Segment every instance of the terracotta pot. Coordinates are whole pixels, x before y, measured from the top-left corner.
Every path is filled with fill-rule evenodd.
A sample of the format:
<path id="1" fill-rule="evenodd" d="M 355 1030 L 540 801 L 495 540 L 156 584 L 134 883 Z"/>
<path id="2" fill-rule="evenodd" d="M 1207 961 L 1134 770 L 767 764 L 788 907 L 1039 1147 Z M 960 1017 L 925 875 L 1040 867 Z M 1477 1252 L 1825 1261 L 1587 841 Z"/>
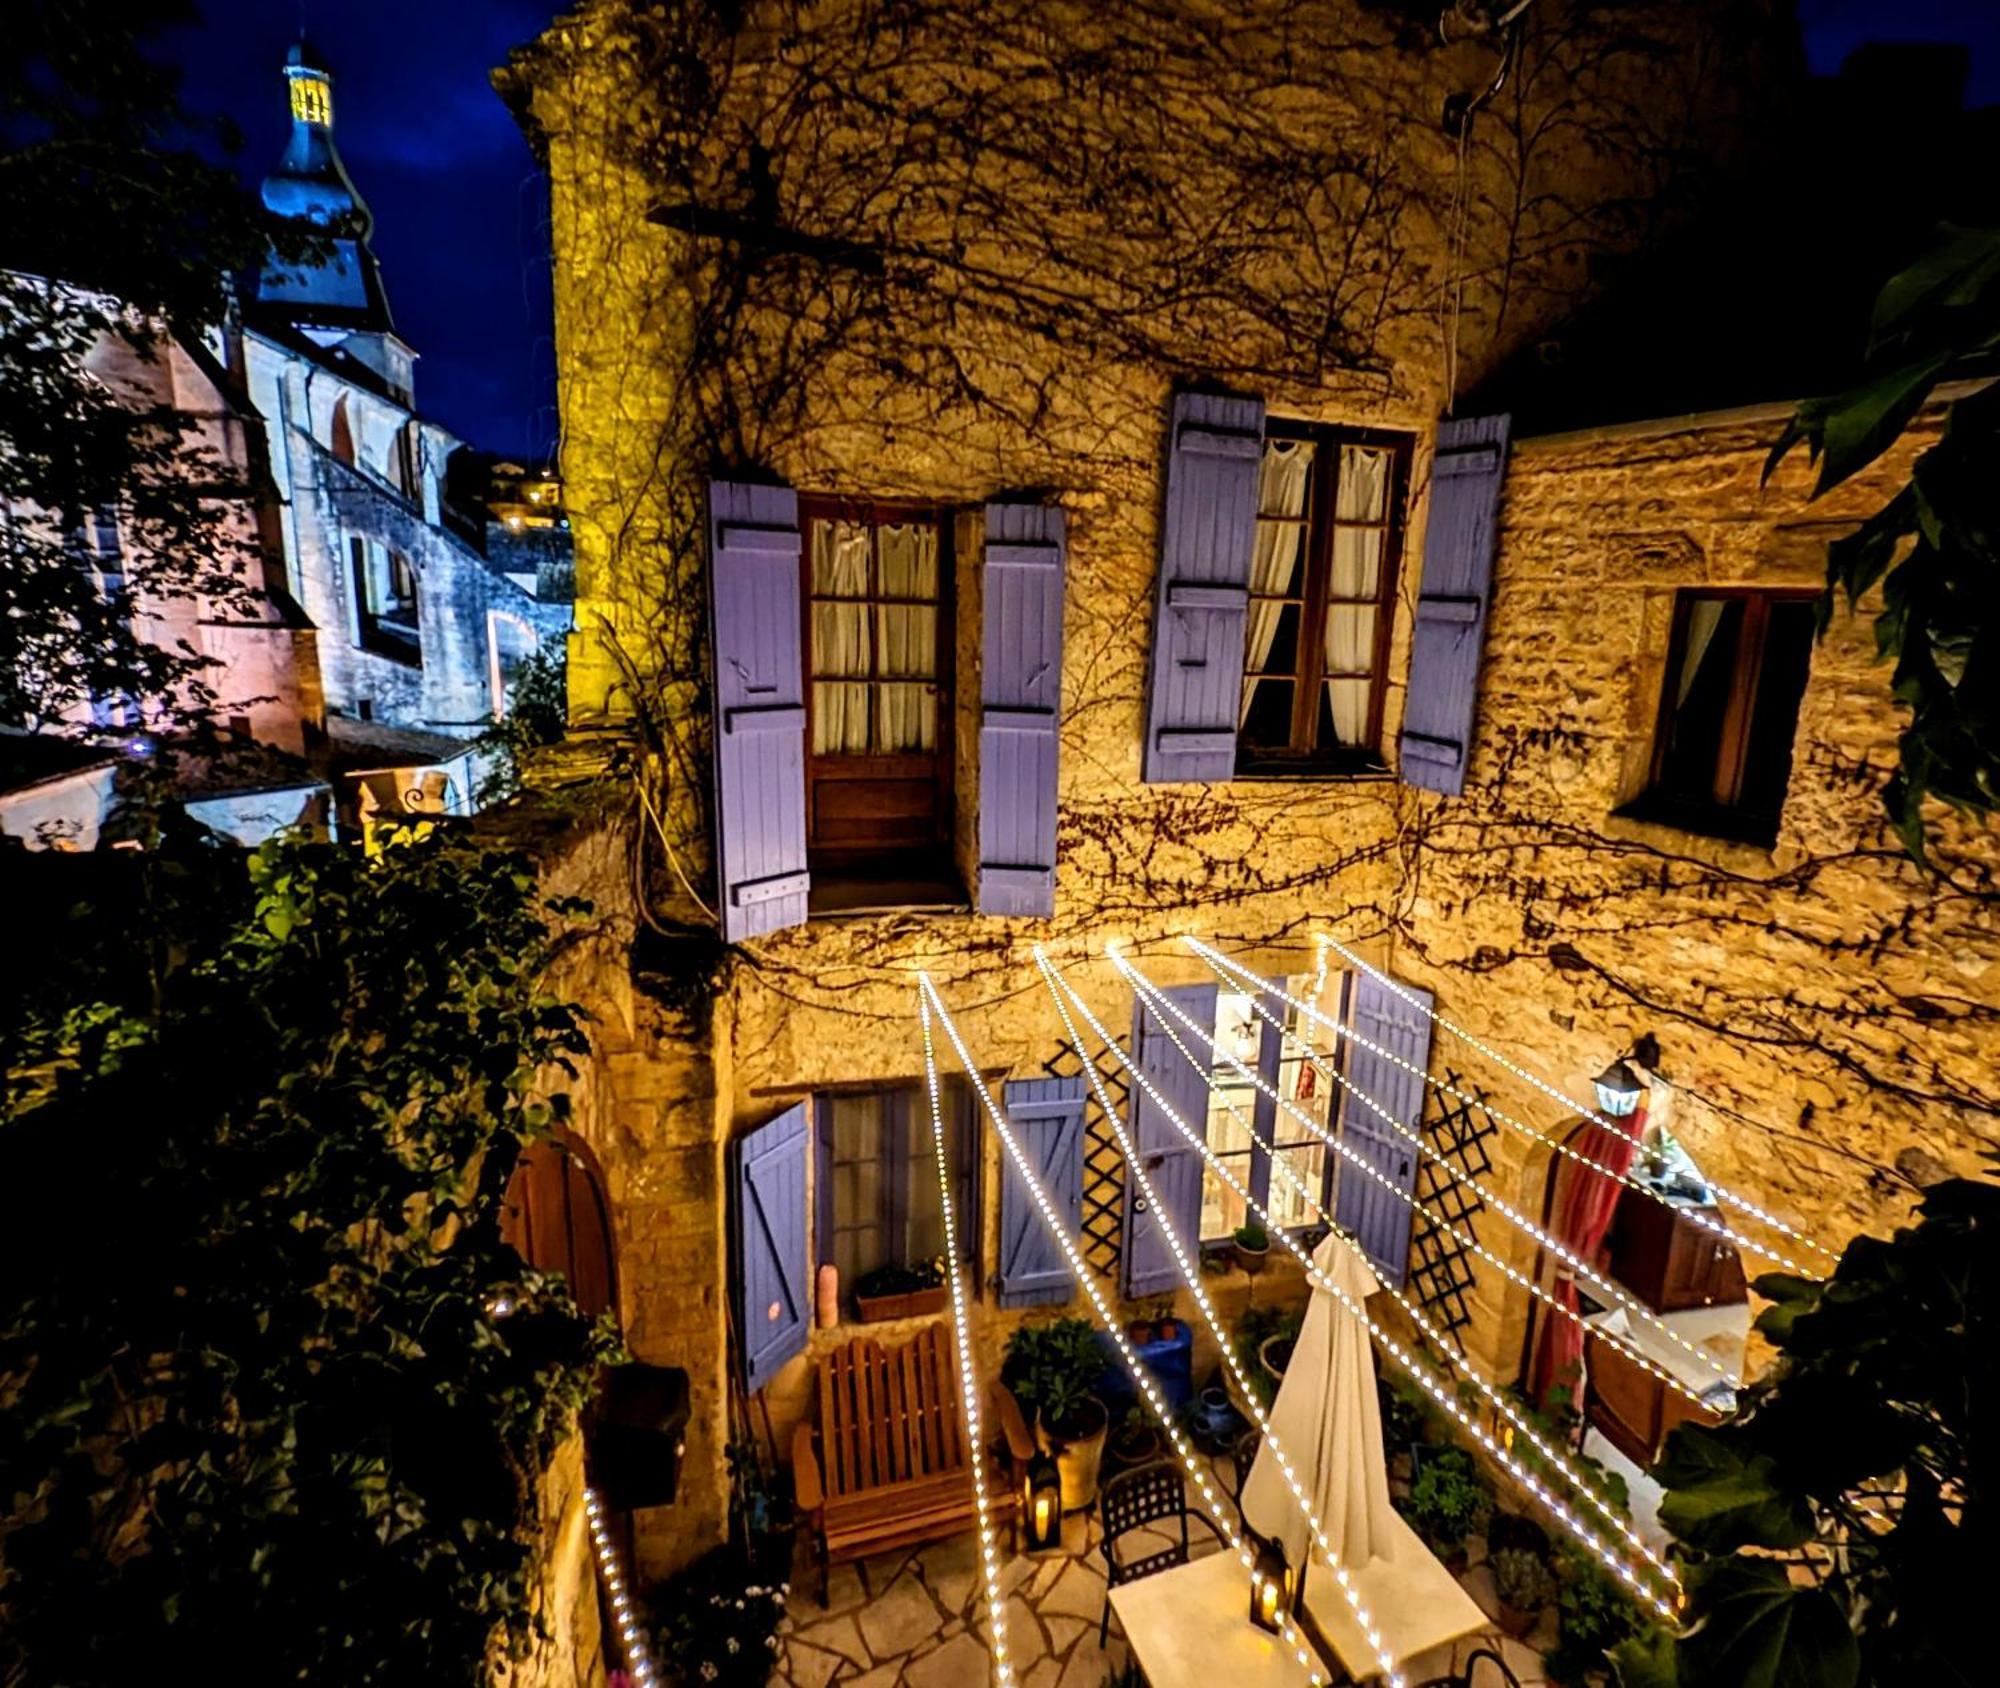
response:
<path id="1" fill-rule="evenodd" d="M 1155 1339 L 1155 1327 L 1151 1322 L 1143 1320 L 1129 1322 L 1126 1328 L 1127 1340 L 1135 1346 L 1142 1346 L 1152 1343 Z"/>
<path id="2" fill-rule="evenodd" d="M 864 1324 L 929 1315 L 944 1311 L 949 1292 L 943 1285 L 932 1288 L 882 1296 L 856 1296 L 860 1320 Z"/>
<path id="3" fill-rule="evenodd" d="M 1136 1430 L 1122 1429 L 1112 1437 L 1107 1445 L 1108 1453 L 1120 1466 L 1128 1469 L 1149 1463 L 1162 1456 L 1163 1444 L 1159 1431 L 1149 1425 Z"/>
<path id="4" fill-rule="evenodd" d="M 1248 1276 L 1255 1276 L 1263 1270 L 1269 1255 L 1269 1244 L 1260 1249 L 1251 1249 L 1239 1241 L 1231 1244 L 1238 1267 Z"/>
<path id="5" fill-rule="evenodd" d="M 1499 1600 L 1498 1622 L 1505 1633 L 1516 1639 L 1524 1638 L 1534 1627 L 1540 1616 L 1540 1609 L 1517 1607 Z"/>
<path id="6" fill-rule="evenodd" d="M 1036 1435 L 1038 1446 L 1055 1458 L 1059 1474 L 1064 1512 L 1074 1512 L 1095 1503 L 1098 1491 L 1098 1479 L 1109 1428 L 1108 1412 L 1095 1396 L 1086 1397 L 1082 1424 L 1065 1427 L 1067 1434 L 1055 1436 L 1044 1419 L 1037 1415 Z"/>
<path id="7" fill-rule="evenodd" d="M 1259 1363 L 1275 1378 L 1282 1380 L 1296 1341 L 1294 1336 L 1272 1336 L 1261 1343 L 1258 1352 Z M 1282 1350 L 1282 1357 L 1277 1357 Z"/>
<path id="8" fill-rule="evenodd" d="M 1156 1339 L 1163 1342 L 1178 1342 L 1180 1334 L 1180 1322 L 1176 1319 L 1169 1318 L 1158 1321 L 1156 1325 Z"/>

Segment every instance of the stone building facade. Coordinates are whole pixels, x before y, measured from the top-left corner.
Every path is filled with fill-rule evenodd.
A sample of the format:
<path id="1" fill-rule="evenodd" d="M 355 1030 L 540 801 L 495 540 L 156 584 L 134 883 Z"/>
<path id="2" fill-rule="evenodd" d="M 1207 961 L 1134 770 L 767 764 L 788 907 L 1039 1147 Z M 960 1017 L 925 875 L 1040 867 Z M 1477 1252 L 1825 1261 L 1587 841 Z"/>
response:
<path id="1" fill-rule="evenodd" d="M 552 886 L 587 891 L 599 916 L 566 981 L 598 1016 L 576 1120 L 608 1183 L 627 1343 L 639 1358 L 687 1370 L 693 1405 L 681 1502 L 638 1517 L 641 1562 L 657 1571 L 721 1537 L 730 1431 L 783 1445 L 806 1411 L 812 1360 L 853 1333 L 815 1318 L 819 1266 L 859 1268 L 929 1246 L 916 974 L 933 976 L 990 1083 L 1063 1080 L 1080 1116 L 1094 1116 L 1032 952 L 1042 944 L 1115 1036 L 1134 1030 L 1134 994 L 1105 956 L 1113 940 L 1161 986 L 1214 983 L 1182 937 L 1210 938 L 1261 978 L 1314 982 L 1325 933 L 1570 1095 L 1649 1030 L 1659 1042 L 1654 1105 L 1704 1168 L 1832 1246 L 1901 1214 L 1906 1149 L 1964 1169 L 1993 1124 L 1993 837 L 1945 820 L 1935 878 L 1901 857 L 1873 807 L 1897 724 L 1863 621 L 1838 617 L 1784 706 L 1735 729 L 1781 810 L 1665 814 L 1661 710 L 1709 651 L 1749 650 L 1748 610 L 1703 610 L 1696 590 L 1811 586 L 1825 537 L 1880 495 L 1895 467 L 1812 506 L 1800 465 L 1758 478 L 1781 408 L 1534 439 L 1455 403 L 1579 301 L 1591 263 L 1657 233 L 1647 220 L 1743 145 L 1742 86 L 1773 48 L 1759 7 L 1660 8 L 1644 55 L 1597 31 L 1590 8 L 1536 7 L 1517 36 L 1442 44 L 1372 6 L 1151 7 L 902 10 L 753 5 L 734 30 L 705 7 L 643 12 L 585 4 L 503 74 L 552 174 L 566 500 L 578 550 L 568 766 L 636 769 L 589 804 L 552 807 L 541 840 Z M 1015 1323 L 1068 1292 L 1022 1271 L 1021 1197 L 959 1091 L 951 1102 L 989 1365 Z M 1168 1292 L 1150 1223 L 1087 1122 L 1075 1150 L 1092 1262 L 1133 1308 Z M 1469 1353 L 1504 1382 L 1520 1370 L 1527 1296 L 1477 1261 L 1455 1307 Z M 1576 1116 L 1403 1014 L 1428 1067 L 1551 1133 Z M 1548 1169 L 1502 1132 L 1486 1186 L 1533 1209 Z M 1321 997 L 1336 1016 L 1398 1011 L 1343 962 Z M 1184 1165 L 1180 1217 L 1220 1241 L 1235 1216 Z M 1369 1244 L 1418 1285 L 1429 1217 Z M 759 1187 L 756 1156 L 793 1130 L 798 1183 Z M 1532 1276 L 1536 1247 L 1485 1212 L 1482 1242 Z M 769 1260 L 750 1265 L 770 1188 L 785 1208 Z M 1210 1286 L 1227 1316 L 1249 1292 L 1218 1258 Z M 1368 1155 L 1391 1153 L 1350 1108 L 1335 1128 Z M 1419 1134 L 1440 1124 L 1419 1091 L 1397 1105 Z"/>

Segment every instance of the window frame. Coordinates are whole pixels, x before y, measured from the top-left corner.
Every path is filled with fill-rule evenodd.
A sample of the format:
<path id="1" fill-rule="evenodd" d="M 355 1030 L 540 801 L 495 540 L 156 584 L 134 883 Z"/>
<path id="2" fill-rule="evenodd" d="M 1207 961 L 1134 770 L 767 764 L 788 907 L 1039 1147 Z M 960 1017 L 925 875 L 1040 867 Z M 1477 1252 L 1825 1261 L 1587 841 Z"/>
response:
<path id="1" fill-rule="evenodd" d="M 1789 788 L 1791 762 L 1796 752 L 1799 706 L 1794 706 L 1786 778 L 1770 820 L 1745 808 L 1743 786 L 1756 729 L 1756 709 L 1769 647 L 1772 605 L 1782 603 L 1811 603 L 1822 595 L 1812 587 L 1716 586 L 1701 584 L 1675 588 L 1668 647 L 1655 710 L 1645 784 L 1641 794 L 1620 813 L 1703 835 L 1768 847 L 1774 842 Z M 1687 651 L 1694 605 L 1705 600 L 1742 601 L 1746 604 L 1723 722 L 1713 756 L 1712 792 L 1726 785 L 1731 795 L 1697 802 L 1663 789 L 1679 704 L 1676 685 Z M 1810 682 L 1810 643 L 1806 678 L 1800 692 L 1799 705 Z"/>
<path id="2" fill-rule="evenodd" d="M 834 1205 L 832 1106 L 838 1100 L 872 1096 L 886 1099 L 884 1131 L 892 1144 L 884 1166 L 882 1205 L 874 1224 L 888 1236 L 891 1262 L 903 1258 L 896 1250 L 907 1247 L 909 1218 L 905 1183 L 898 1175 L 914 1157 L 931 1158 L 929 1103 L 921 1080 L 828 1086 L 811 1095 L 813 1185 L 811 1254 L 815 1268 L 835 1264 L 834 1243 L 838 1226 Z M 961 1263 L 971 1266 L 978 1261 L 981 1239 L 979 1137 L 968 1091 L 953 1075 L 942 1080 L 941 1103 L 947 1133 L 956 1138 L 957 1165 L 952 1196 Z M 844 1298 L 853 1295 L 853 1284 L 843 1281 L 839 1291 Z"/>
<path id="3" fill-rule="evenodd" d="M 1273 1151 L 1319 1147 L 1323 1152 L 1316 1196 L 1321 1211 L 1331 1214 L 1337 1152 L 1319 1138 L 1302 1141 L 1284 1136 L 1279 1127 L 1280 1105 L 1269 1092 L 1280 1090 L 1287 1039 L 1261 1015 L 1255 1015 L 1260 1037 L 1254 1070 L 1261 1084 L 1253 1089 L 1250 1122 L 1255 1137 L 1247 1149 L 1222 1151 L 1210 1144 L 1210 1152 L 1222 1161 L 1247 1160 L 1250 1173 L 1243 1179 L 1256 1203 L 1270 1211 Z M 1266 1006 L 1283 1021 L 1292 1012 L 1288 1004 L 1268 994 L 1275 989 L 1305 996 L 1290 983 L 1294 975 L 1261 979 Z M 1321 1004 L 1321 1011 L 1345 1025 L 1353 975 L 1344 970 L 1338 974 L 1332 1007 Z M 1325 1133 L 1339 1139 L 1338 1084 L 1328 1080 L 1330 1096 Z M 1228 1244 L 1234 1231 L 1216 1234 L 1201 1233 L 1198 1244 L 1206 1250 Z M 1322 1229 L 1322 1221 L 1311 1219 L 1286 1229 L 1297 1237 Z M 1286 1112 L 1283 1123 L 1294 1133 L 1304 1130 Z M 1221 1038 L 1222 995 L 1218 997 L 1216 1037 Z M 1334 1059 L 1313 1045 L 1322 1062 Z M 1204 1198 L 1208 1173 L 1204 1167 Z"/>
<path id="4" fill-rule="evenodd" d="M 805 716 L 806 849 L 810 863 L 842 874 L 887 857 L 900 864 L 915 856 L 946 865 L 952 848 L 955 812 L 956 662 L 955 572 L 957 508 L 932 501 L 801 493 L 799 497 L 801 654 Z M 936 701 L 936 743 L 934 751 L 850 755 L 813 752 L 816 686 L 821 677 L 816 670 L 813 634 L 813 526 L 820 522 L 843 522 L 879 526 L 933 521 L 938 529 L 938 595 L 935 604 L 937 646 L 931 683 Z M 819 786 L 831 781 L 865 784 L 911 779 L 927 774 L 933 791 L 933 829 L 926 841 L 904 845 L 874 841 L 827 843 L 816 837 Z M 880 637 L 871 629 L 869 686 L 879 685 Z M 870 606 L 920 601 L 869 597 Z"/>
<path id="5" fill-rule="evenodd" d="M 1237 698 L 1240 724 L 1242 691 L 1253 677 L 1289 683 L 1293 687 L 1291 735 L 1285 748 L 1247 745 L 1239 724 L 1236 778 L 1339 775 L 1378 776 L 1389 773 L 1381 746 L 1391 637 L 1407 527 L 1407 508 L 1415 435 L 1396 430 L 1268 416 L 1265 439 L 1311 441 L 1315 448 L 1304 515 L 1297 518 L 1256 517 L 1257 523 L 1279 520 L 1305 528 L 1303 592 L 1278 601 L 1299 606 L 1298 650 L 1291 674 L 1248 669 L 1248 645 Z M 1365 745 L 1300 748 L 1317 730 L 1322 690 L 1326 683 L 1325 629 L 1334 604 L 1371 605 L 1376 612 Z M 1387 449 L 1391 459 L 1386 517 L 1379 523 L 1344 521 L 1337 518 L 1340 447 L 1348 444 Z M 1378 529 L 1385 535 L 1375 598 L 1334 598 L 1331 591 L 1333 540 L 1339 527 Z M 1246 602 L 1260 601 L 1253 589 Z"/>

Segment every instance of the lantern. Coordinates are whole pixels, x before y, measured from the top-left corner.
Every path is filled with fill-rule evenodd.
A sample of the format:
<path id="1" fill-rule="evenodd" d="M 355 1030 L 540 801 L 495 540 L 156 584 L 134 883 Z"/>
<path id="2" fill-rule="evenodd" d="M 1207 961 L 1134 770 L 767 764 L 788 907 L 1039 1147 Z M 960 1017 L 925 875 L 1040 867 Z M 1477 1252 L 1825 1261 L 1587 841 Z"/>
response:
<path id="1" fill-rule="evenodd" d="M 1618 1118 L 1628 1117 L 1637 1110 L 1646 1090 L 1645 1082 L 1621 1057 L 1613 1062 L 1593 1081 L 1601 1110 L 1609 1117 Z"/>
<path id="2" fill-rule="evenodd" d="M 1027 1463 L 1024 1491 L 1024 1515 L 1026 1523 L 1026 1544 L 1029 1551 L 1049 1550 L 1059 1545 L 1061 1536 L 1062 1504 L 1059 1472 L 1055 1460 L 1045 1452 L 1038 1452 Z"/>
<path id="3" fill-rule="evenodd" d="M 1284 1614 L 1289 1610 L 1291 1590 L 1291 1571 L 1281 1542 L 1274 1538 L 1258 1538 L 1251 1578 L 1251 1621 L 1259 1628 L 1275 1633 L 1281 1632 Z"/>

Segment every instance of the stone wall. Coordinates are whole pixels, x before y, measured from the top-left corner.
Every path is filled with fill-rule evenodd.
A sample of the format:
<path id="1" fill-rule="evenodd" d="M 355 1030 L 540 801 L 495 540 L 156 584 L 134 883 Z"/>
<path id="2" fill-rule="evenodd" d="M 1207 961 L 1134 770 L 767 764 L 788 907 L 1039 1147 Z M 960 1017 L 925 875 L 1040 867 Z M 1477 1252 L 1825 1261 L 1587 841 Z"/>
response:
<path id="1" fill-rule="evenodd" d="M 642 1563 L 658 1570 L 719 1539 L 726 1515 L 726 1142 L 816 1089 L 920 1080 L 915 973 L 934 975 L 988 1079 L 1039 1074 L 1065 1036 L 1031 955 L 1044 943 L 1115 1035 L 1130 1027 L 1132 997 L 1103 956 L 1116 938 L 1163 984 L 1205 976 L 1178 937 L 1212 936 L 1257 973 L 1310 972 L 1320 931 L 1437 992 L 1440 1007 L 1573 1089 L 1647 1027 L 1659 1031 L 1681 1132 L 1700 1159 L 1832 1242 L 1896 1216 L 1895 1153 L 1917 1143 L 1960 1165 L 1991 1122 L 1991 835 L 1953 834 L 1945 877 L 1921 882 L 1873 816 L 1896 716 L 1861 623 L 1839 621 L 1815 663 L 1783 838 L 1774 854 L 1706 843 L 1611 817 L 1642 769 L 1676 584 L 1811 579 L 1825 534 L 1881 490 L 1881 478 L 1808 511 L 1795 467 L 1759 488 L 1770 421 L 1522 445 L 1508 482 L 1485 690 L 1468 795 L 1448 802 L 1379 778 L 1146 787 L 1138 779 L 1167 397 L 1176 384 L 1215 380 L 1266 396 L 1274 414 L 1407 430 L 1417 447 L 1383 737 L 1393 748 L 1428 497 L 1428 438 L 1441 403 L 1576 297 L 1582 257 L 1635 236 L 1630 206 L 1659 188 L 1665 159 L 1728 143 L 1675 125 L 1691 108 L 1727 127 L 1732 7 L 1654 19 L 1683 45 L 1636 66 L 1581 13 L 1536 7 L 1529 50 L 1459 163 L 1435 130 L 1442 100 L 1491 77 L 1477 45 L 1425 52 L 1364 8 L 1254 6 L 1231 32 L 1161 28 L 1148 7 L 938 10 L 921 73 L 906 37 L 861 29 L 872 7 L 755 7 L 740 37 L 715 41 L 703 7 L 635 18 L 607 0 L 562 23 L 507 79 L 550 159 L 566 498 L 575 529 L 579 615 L 569 671 L 577 739 L 627 756 L 636 787 L 616 823 L 560 832 L 553 883 L 589 887 L 607 922 L 572 974 L 599 1021 L 580 1118 L 613 1186 L 629 1342 L 640 1358 L 688 1368 L 695 1401 L 682 1505 L 639 1521 Z M 703 903 L 710 818 L 701 480 L 716 468 L 775 474 L 805 490 L 930 499 L 970 511 L 1002 489 L 1042 488 L 1070 519 L 1056 910 L 1046 921 L 909 913 L 810 922 L 719 954 Z M 957 547 L 959 857 L 968 866 L 977 788 L 975 532 Z M 825 1333 L 735 1426 L 782 1449 Z M 1474 1343 L 1506 1376 L 1519 1346 L 1521 1310 L 1482 1281 Z M 979 1230 L 992 1268 L 1000 1147 L 987 1134 Z M 1485 1071 L 1494 1100 L 1548 1129 L 1554 1106 Z M 1532 1206 L 1540 1169 L 1505 1154 L 1494 1186 Z M 979 1339 L 990 1363 L 1015 1317 L 981 1308 Z M 1575 217 L 1546 226 L 1553 178 Z M 1675 131 L 1687 148 L 1612 143 Z M 986 173 L 955 173 L 972 140 Z M 786 74 L 822 54 L 827 79 Z"/>

